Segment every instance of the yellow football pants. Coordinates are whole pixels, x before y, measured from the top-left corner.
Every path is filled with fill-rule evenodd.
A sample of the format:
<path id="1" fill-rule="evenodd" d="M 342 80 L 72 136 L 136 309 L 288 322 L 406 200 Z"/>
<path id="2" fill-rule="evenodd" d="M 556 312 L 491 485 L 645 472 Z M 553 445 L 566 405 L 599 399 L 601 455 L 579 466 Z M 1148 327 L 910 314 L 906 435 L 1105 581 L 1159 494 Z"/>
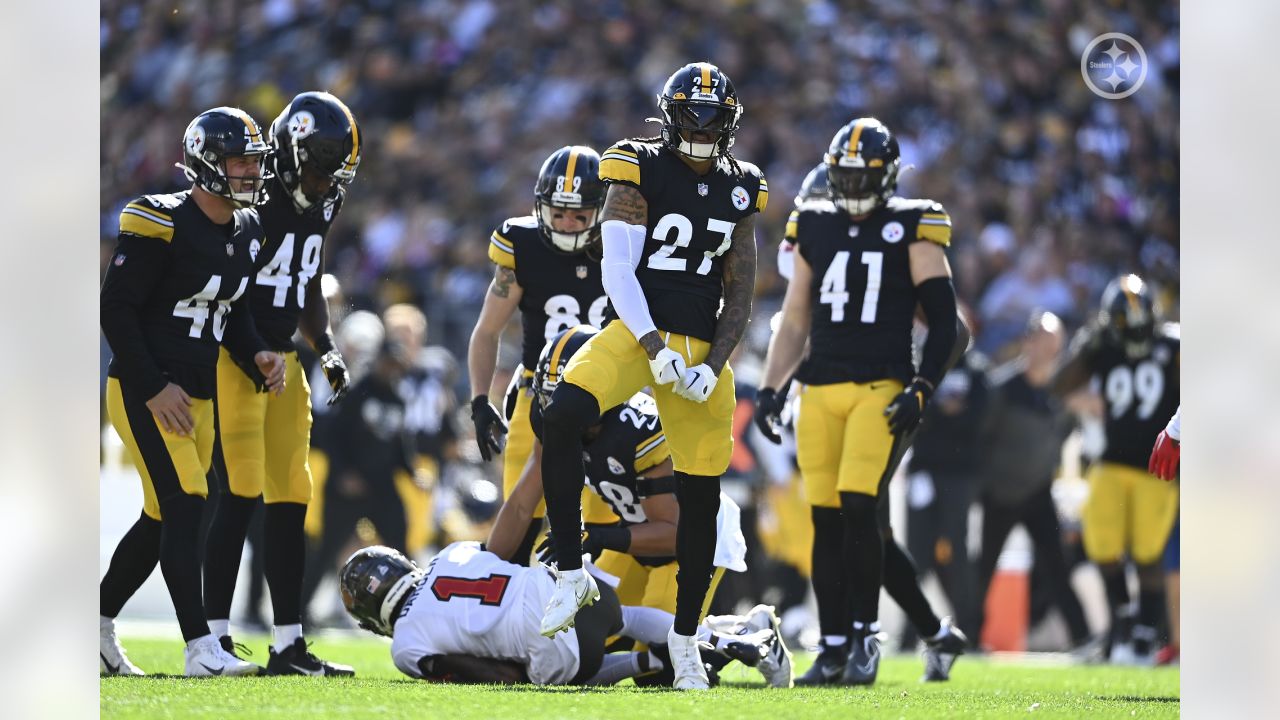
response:
<path id="1" fill-rule="evenodd" d="M 839 492 L 852 492 L 876 496 L 888 470 L 895 448 L 895 439 L 883 414 L 886 407 L 904 388 L 899 381 L 886 379 L 867 383 L 846 383 L 800 386 L 798 414 L 796 422 L 798 464 L 803 475 L 806 495 L 811 506 L 840 508 Z"/>

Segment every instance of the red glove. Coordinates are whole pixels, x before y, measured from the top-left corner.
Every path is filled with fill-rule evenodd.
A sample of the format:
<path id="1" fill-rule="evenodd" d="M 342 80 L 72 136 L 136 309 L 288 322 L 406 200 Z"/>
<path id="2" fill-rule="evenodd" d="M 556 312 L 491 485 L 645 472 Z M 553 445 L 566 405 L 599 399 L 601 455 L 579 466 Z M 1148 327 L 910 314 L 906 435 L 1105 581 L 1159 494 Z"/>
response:
<path id="1" fill-rule="evenodd" d="M 1180 443 L 1169 436 L 1163 429 L 1158 435 L 1149 460 L 1149 472 L 1162 480 L 1169 481 L 1174 479 L 1178 474 L 1180 455 Z"/>

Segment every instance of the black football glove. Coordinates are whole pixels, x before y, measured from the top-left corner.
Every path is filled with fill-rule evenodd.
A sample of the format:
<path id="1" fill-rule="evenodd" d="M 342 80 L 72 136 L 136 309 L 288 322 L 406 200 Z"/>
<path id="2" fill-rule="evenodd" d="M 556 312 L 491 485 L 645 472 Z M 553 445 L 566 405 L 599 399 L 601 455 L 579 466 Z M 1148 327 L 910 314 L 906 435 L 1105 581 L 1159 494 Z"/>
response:
<path id="1" fill-rule="evenodd" d="M 491 460 L 494 454 L 503 452 L 505 445 L 505 436 L 509 430 L 495 407 L 490 403 L 487 395 L 478 395 L 471 402 L 472 412 L 471 416 L 475 427 L 476 440 L 482 457 L 486 462 Z"/>
<path id="2" fill-rule="evenodd" d="M 775 444 L 781 444 L 781 439 L 778 429 L 782 423 L 780 418 L 784 403 L 783 398 L 779 397 L 776 390 L 769 388 L 763 388 L 757 392 L 754 418 L 757 426 L 764 437 Z"/>
<path id="3" fill-rule="evenodd" d="M 889 429 L 896 435 L 904 435 L 916 430 L 923 416 L 924 409 L 934 391 L 930 383 L 922 378 L 916 378 L 904 388 L 902 392 L 886 407 L 884 414 L 888 419 Z"/>
<path id="4" fill-rule="evenodd" d="M 555 565 L 557 557 L 552 533 L 549 529 L 542 542 L 535 547 L 535 558 L 541 563 L 547 565 Z"/>
<path id="5" fill-rule="evenodd" d="M 628 528 L 620 527 L 594 527 L 583 531 L 581 543 L 581 552 L 589 556 L 594 560 L 600 556 L 604 550 L 612 550 L 624 553 L 628 552 L 631 542 L 631 532 Z M 549 531 L 546 537 L 536 550 L 538 560 L 545 564 L 555 564 L 557 557 L 552 536 Z"/>
<path id="6" fill-rule="evenodd" d="M 341 354 L 336 348 L 323 354 L 320 360 L 322 369 L 332 389 L 332 394 L 327 401 L 327 405 L 334 405 L 346 394 L 350 384 L 350 376 L 344 360 Z"/>

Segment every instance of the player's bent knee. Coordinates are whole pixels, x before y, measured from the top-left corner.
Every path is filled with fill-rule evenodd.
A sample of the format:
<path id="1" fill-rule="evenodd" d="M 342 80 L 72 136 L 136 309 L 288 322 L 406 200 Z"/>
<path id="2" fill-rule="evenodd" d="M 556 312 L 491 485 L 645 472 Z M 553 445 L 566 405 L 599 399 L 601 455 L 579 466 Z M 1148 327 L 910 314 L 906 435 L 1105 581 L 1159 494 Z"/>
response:
<path id="1" fill-rule="evenodd" d="M 543 412 L 545 440 L 577 437 L 592 425 L 596 423 L 600 416 L 600 408 L 594 396 L 586 390 L 566 381 L 560 383 L 554 392 L 551 401 Z"/>

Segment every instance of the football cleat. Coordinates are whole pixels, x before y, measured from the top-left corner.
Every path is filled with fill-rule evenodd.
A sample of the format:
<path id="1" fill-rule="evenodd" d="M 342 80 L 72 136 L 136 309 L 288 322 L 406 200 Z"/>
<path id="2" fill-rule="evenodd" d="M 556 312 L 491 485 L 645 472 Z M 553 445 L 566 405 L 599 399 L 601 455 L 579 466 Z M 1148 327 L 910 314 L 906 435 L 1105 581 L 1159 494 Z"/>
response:
<path id="1" fill-rule="evenodd" d="M 246 657 L 253 654 L 248 647 L 241 643 L 235 643 L 229 635 L 224 635 L 219 638 L 219 644 L 225 652 L 242 661 L 249 662 Z M 263 669 L 260 665 L 253 664 L 258 670 L 257 674 L 262 674 Z"/>
<path id="2" fill-rule="evenodd" d="M 952 618 L 944 617 L 941 621 L 941 636 L 934 639 L 927 640 L 924 652 L 925 672 L 922 678 L 922 682 L 939 682 L 949 680 L 949 673 L 957 657 L 965 652 L 968 644 L 968 639 L 961 630 L 954 625 Z"/>
<path id="3" fill-rule="evenodd" d="M 279 653 L 272 647 L 269 653 L 269 659 L 266 670 L 266 675 L 297 675 L 335 677 L 350 677 L 356 674 L 351 666 L 329 662 L 321 659 L 309 651 L 309 644 L 301 637 L 297 637 L 294 642 Z"/>
<path id="4" fill-rule="evenodd" d="M 794 684 L 793 658 L 783 639 L 781 631 L 781 622 L 777 615 L 773 606 L 760 604 L 754 607 L 747 614 L 746 627 L 755 629 L 762 626 L 771 632 L 773 638 L 766 654 L 757 667 L 770 687 L 779 688 L 791 688 Z"/>
<path id="5" fill-rule="evenodd" d="M 552 637 L 557 633 L 573 627 L 576 614 L 582 607 L 593 604 L 600 598 L 600 592 L 594 579 L 582 568 L 556 572 L 556 587 L 544 611 L 540 626 L 540 633 L 546 637 Z"/>
<path id="6" fill-rule="evenodd" d="M 695 636 L 684 636 L 676 633 L 673 626 L 668 633 L 668 651 L 674 673 L 673 687 L 678 690 L 709 690 L 710 684 L 706 667 L 703 662 L 698 642 Z"/>
<path id="7" fill-rule="evenodd" d="M 864 630 L 854 630 L 851 639 L 852 647 L 845 666 L 841 683 L 847 685 L 871 685 L 875 682 L 882 653 L 880 647 L 882 639 L 879 633 Z"/>
<path id="8" fill-rule="evenodd" d="M 795 679 L 795 686 L 814 686 L 839 684 L 843 676 L 845 663 L 848 659 L 848 643 L 836 646 L 827 645 L 825 641 L 820 641 L 820 651 L 813 664 L 806 673 Z"/>
<path id="9" fill-rule="evenodd" d="M 145 676 L 145 672 L 140 669 L 131 662 L 116 635 L 113 621 L 100 621 L 100 674 L 108 676 Z"/>
<path id="10" fill-rule="evenodd" d="M 184 650 L 185 662 L 185 674 L 189 677 L 235 676 L 257 675 L 262 668 L 258 666 L 240 659 L 224 650 L 219 640 L 210 635 L 189 642 Z"/>
<path id="11" fill-rule="evenodd" d="M 759 663 L 768 655 L 773 645 L 773 631 L 767 630 L 748 632 L 743 632 L 733 639 L 726 642 L 722 647 L 722 653 L 729 658 L 749 667 L 758 667 Z"/>

